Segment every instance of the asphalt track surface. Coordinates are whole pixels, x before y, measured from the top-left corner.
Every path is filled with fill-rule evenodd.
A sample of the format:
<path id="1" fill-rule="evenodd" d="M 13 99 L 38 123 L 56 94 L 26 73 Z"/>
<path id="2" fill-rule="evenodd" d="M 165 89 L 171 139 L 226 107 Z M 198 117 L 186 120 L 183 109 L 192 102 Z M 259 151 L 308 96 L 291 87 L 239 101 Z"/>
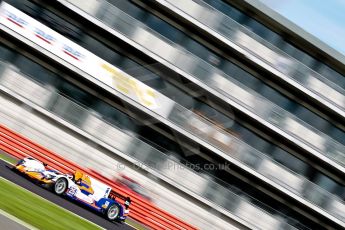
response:
<path id="1" fill-rule="evenodd" d="M 56 204 L 84 218 L 106 229 L 127 230 L 133 230 L 133 228 L 125 224 L 113 223 L 105 219 L 101 216 L 94 212 L 82 206 L 83 205 L 78 205 L 70 201 L 58 196 L 50 191 L 36 185 L 30 181 L 12 171 L 7 167 L 11 166 L 0 159 L 0 176 L 28 190 Z"/>

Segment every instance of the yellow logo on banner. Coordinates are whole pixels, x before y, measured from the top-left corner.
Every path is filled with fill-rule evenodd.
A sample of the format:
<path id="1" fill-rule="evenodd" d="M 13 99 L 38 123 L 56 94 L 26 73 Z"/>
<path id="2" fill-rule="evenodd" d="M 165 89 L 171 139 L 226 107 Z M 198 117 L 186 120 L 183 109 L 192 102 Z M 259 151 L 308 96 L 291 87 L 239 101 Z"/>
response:
<path id="1" fill-rule="evenodd" d="M 130 92 L 133 91 L 138 98 L 141 104 L 142 104 L 147 107 L 151 107 L 156 105 L 156 101 L 155 100 L 156 96 L 154 90 L 149 88 L 150 87 L 142 86 L 134 79 L 117 70 L 117 69 L 111 66 L 106 64 L 102 64 L 102 68 L 108 72 L 111 73 L 113 87 L 117 89 L 123 93 L 130 96 Z"/>

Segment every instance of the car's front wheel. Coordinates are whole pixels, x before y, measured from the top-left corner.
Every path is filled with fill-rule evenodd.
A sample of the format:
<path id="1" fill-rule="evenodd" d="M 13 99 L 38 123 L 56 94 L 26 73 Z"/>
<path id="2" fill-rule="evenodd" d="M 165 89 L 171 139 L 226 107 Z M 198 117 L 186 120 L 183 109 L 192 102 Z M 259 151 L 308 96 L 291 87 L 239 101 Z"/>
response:
<path id="1" fill-rule="evenodd" d="M 55 183 L 54 187 L 54 191 L 57 195 L 61 195 L 64 194 L 68 187 L 68 183 L 66 179 L 64 178 L 59 178 Z"/>
<path id="2" fill-rule="evenodd" d="M 106 212 L 107 219 L 111 221 L 115 221 L 118 217 L 120 214 L 120 209 L 119 205 L 115 204 L 114 204 L 110 206 L 109 206 Z"/>

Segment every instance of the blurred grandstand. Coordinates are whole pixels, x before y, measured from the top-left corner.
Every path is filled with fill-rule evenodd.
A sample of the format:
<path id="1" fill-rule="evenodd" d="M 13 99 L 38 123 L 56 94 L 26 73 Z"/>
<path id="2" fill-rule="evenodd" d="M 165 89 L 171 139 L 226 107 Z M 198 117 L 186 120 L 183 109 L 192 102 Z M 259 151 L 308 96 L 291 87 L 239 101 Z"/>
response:
<path id="1" fill-rule="evenodd" d="M 137 195 L 150 205 L 157 207 L 176 217 L 177 221 L 202 229 L 334 229 L 345 227 L 344 183 L 345 163 L 345 90 L 345 57 L 273 12 L 256 0 L 108 0 L 6 0 L 1 2 L 0 17 L 0 120 L 1 124 L 93 172 L 111 181 L 129 193 Z"/>

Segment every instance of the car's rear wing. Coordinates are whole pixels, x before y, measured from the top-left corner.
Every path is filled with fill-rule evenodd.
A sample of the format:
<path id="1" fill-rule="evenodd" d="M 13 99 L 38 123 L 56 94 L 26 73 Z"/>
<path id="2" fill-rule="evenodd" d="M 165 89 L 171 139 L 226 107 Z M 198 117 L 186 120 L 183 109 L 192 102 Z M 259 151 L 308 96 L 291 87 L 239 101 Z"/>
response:
<path id="1" fill-rule="evenodd" d="M 124 196 L 123 195 L 119 193 L 114 191 L 115 190 L 111 190 L 109 196 L 109 198 L 116 200 L 116 198 L 118 198 L 124 201 L 124 205 L 126 209 L 128 209 L 131 203 L 131 201 L 130 197 Z"/>

